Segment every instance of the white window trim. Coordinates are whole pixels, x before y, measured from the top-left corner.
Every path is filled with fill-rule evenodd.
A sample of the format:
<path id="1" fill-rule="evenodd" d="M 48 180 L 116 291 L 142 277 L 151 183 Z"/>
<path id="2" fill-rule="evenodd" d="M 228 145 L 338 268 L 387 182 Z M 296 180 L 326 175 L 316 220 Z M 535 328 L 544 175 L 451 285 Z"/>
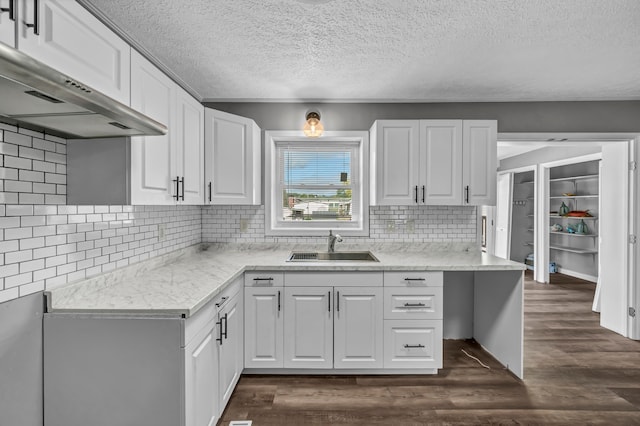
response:
<path id="1" fill-rule="evenodd" d="M 369 133 L 365 131 L 333 131 L 325 132 L 320 138 L 310 139 L 305 136 L 302 131 L 265 131 L 265 235 L 274 236 L 327 236 L 329 229 L 337 231 L 344 236 L 369 236 Z M 360 200 L 361 211 L 354 227 L 354 221 L 346 224 L 339 221 L 329 224 L 325 222 L 300 221 L 286 222 L 278 221 L 278 205 L 273 201 L 277 199 L 278 184 L 277 175 L 277 143 L 293 141 L 308 141 L 312 143 L 320 143 L 329 145 L 333 142 L 356 142 L 360 147 L 358 159 L 358 179 L 362 183 L 359 196 Z"/>

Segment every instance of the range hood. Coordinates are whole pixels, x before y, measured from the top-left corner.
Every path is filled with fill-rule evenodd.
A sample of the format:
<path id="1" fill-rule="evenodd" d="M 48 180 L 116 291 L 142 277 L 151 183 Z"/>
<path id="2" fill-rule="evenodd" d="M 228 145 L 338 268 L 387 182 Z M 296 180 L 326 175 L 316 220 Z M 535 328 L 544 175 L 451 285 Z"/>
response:
<path id="1" fill-rule="evenodd" d="M 98 138 L 124 136 L 158 135 L 167 134 L 167 127 L 160 123 L 44 64 L 19 51 L 0 42 L 0 121 L 54 134 L 66 138 Z"/>

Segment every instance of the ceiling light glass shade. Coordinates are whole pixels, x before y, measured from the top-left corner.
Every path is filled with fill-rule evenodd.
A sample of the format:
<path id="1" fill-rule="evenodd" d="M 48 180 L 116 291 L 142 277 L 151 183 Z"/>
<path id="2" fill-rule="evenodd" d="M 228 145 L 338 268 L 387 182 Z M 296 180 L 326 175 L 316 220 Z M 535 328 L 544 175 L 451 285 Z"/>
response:
<path id="1" fill-rule="evenodd" d="M 306 114 L 306 121 L 304 125 L 303 130 L 305 136 L 312 138 L 317 138 L 323 134 L 324 128 L 320 120 L 320 113 L 313 111 Z"/>

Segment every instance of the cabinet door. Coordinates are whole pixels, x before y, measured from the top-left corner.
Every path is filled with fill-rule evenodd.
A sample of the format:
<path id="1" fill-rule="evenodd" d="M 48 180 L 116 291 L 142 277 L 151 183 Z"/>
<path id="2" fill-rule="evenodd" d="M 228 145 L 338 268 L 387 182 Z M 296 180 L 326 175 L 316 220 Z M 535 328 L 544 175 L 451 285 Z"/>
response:
<path id="1" fill-rule="evenodd" d="M 284 368 L 333 368 L 333 322 L 332 287 L 285 287 L 284 309 L 285 313 Z"/>
<path id="2" fill-rule="evenodd" d="M 21 21 L 18 30 L 18 48 L 36 59 L 125 104 L 129 106 L 130 80 L 130 47 L 77 2 L 65 0 L 41 0 L 37 1 L 21 1 L 22 7 L 20 11 Z M 39 35 L 35 34 L 34 28 L 27 28 L 25 23 L 32 23 L 35 15 L 34 6 L 40 7 L 37 14 Z"/>
<path id="3" fill-rule="evenodd" d="M 216 342 L 219 332 L 215 321 L 211 321 L 185 348 L 185 426 L 211 426 L 216 424 L 219 414 L 218 399 L 218 350 Z"/>
<path id="4" fill-rule="evenodd" d="M 497 168 L 497 120 L 464 120 L 463 125 L 463 204 L 470 205 L 496 205 Z"/>
<path id="5" fill-rule="evenodd" d="M 180 188 L 181 194 L 185 199 L 180 201 L 186 204 L 203 204 L 204 198 L 204 108 L 201 104 L 178 86 L 177 90 L 176 103 L 177 111 L 174 150 L 176 170 L 171 173 L 172 176 L 180 176 L 182 180 Z"/>
<path id="6" fill-rule="evenodd" d="M 442 368 L 442 320 L 384 320 L 384 339 L 385 343 L 384 368 Z"/>
<path id="7" fill-rule="evenodd" d="M 223 411 L 233 391 L 242 371 L 244 358 L 243 354 L 244 334 L 243 336 L 242 299 L 239 293 L 227 302 L 219 314 L 222 340 L 219 344 L 219 381 L 220 411 Z"/>
<path id="8" fill-rule="evenodd" d="M 17 0 L 0 0 L 0 8 L 12 9 L 10 14 L 10 10 L 0 12 L 0 42 L 4 43 L 11 47 L 15 47 L 16 36 L 17 14 L 18 7 Z"/>
<path id="9" fill-rule="evenodd" d="M 420 202 L 429 205 L 458 205 L 462 203 L 462 120 L 420 120 Z"/>
<path id="10" fill-rule="evenodd" d="M 383 368 L 383 288 L 349 287 L 335 287 L 334 331 L 334 368 Z"/>
<path id="11" fill-rule="evenodd" d="M 374 125 L 371 131 L 371 180 L 374 184 L 371 193 L 371 205 L 415 205 L 418 199 L 419 169 L 419 120 L 378 120 Z"/>
<path id="12" fill-rule="evenodd" d="M 205 138 L 206 202 L 212 204 L 252 204 L 259 205 L 261 201 L 261 147 L 260 131 L 253 120 L 246 118 L 210 109 L 205 109 Z"/>
<path id="13" fill-rule="evenodd" d="M 283 317 L 282 307 L 283 287 L 251 287 L 245 289 L 245 368 L 283 368 Z"/>
<path id="14" fill-rule="evenodd" d="M 134 51 L 132 55 L 132 87 L 131 99 L 133 108 L 168 126 L 169 131 L 166 135 L 131 137 L 131 204 L 175 204 L 174 196 L 177 190 L 176 185 L 172 180 L 177 178 L 171 172 L 175 169 L 172 167 L 173 153 L 172 140 L 175 133 L 173 115 L 176 85 L 158 69 L 140 55 Z"/>

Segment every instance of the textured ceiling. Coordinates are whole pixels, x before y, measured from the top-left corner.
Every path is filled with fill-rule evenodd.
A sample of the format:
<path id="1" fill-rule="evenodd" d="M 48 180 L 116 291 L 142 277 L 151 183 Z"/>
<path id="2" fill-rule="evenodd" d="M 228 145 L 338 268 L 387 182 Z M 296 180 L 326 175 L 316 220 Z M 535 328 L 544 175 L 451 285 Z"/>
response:
<path id="1" fill-rule="evenodd" d="M 640 100 L 640 0 L 632 0 L 206 0 L 80 0 L 92 5 L 179 77 L 205 100 L 232 100 L 423 101 L 536 101 L 561 100 Z"/>

